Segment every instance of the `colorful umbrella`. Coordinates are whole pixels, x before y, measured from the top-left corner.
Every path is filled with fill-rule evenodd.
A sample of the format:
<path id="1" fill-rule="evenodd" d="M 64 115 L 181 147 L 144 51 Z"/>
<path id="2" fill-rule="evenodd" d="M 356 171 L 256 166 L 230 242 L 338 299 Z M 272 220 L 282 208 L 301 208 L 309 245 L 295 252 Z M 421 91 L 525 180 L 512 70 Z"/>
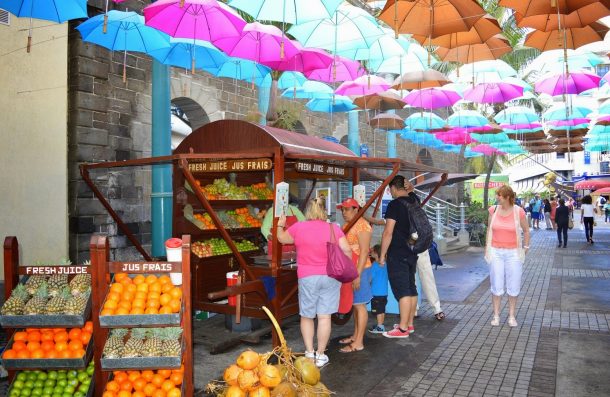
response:
<path id="1" fill-rule="evenodd" d="M 454 91 L 447 90 L 440 88 L 426 88 L 424 89 L 411 91 L 404 99 L 404 101 L 412 106 L 427 109 L 432 109 L 451 106 L 463 98 L 459 94 Z"/>
<path id="2" fill-rule="evenodd" d="M 217 72 L 223 64 L 227 61 L 228 57 L 209 42 L 199 40 L 185 39 L 178 39 L 170 38 L 170 46 L 151 51 L 149 54 L 160 62 L 164 64 L 180 67 L 186 69 L 191 69 L 193 73 L 195 69 L 201 69 L 213 74 Z"/>
<path id="3" fill-rule="evenodd" d="M 442 73 L 432 69 L 428 69 L 423 71 L 418 71 L 408 72 L 398 76 L 393 83 L 392 87 L 398 90 L 405 89 L 421 89 L 426 88 L 439 87 L 449 82 L 448 78 Z"/>
<path id="4" fill-rule="evenodd" d="M 472 44 L 448 49 L 440 47 L 436 50 L 436 52 L 442 60 L 448 62 L 448 61 L 457 62 L 465 64 L 486 60 L 495 60 L 506 54 L 513 50 L 508 41 L 500 33 L 481 44 Z"/>
<path id="5" fill-rule="evenodd" d="M 542 51 L 558 49 L 576 49 L 587 44 L 599 41 L 603 41 L 604 37 L 609 30 L 606 25 L 599 23 L 592 23 L 583 27 L 548 31 L 547 32 L 535 30 L 528 34 L 525 39 L 524 46 L 536 48 Z"/>
<path id="6" fill-rule="evenodd" d="M 475 152 L 481 153 L 487 156 L 490 156 L 495 153 L 502 155 L 506 153 L 502 152 L 495 148 L 489 145 L 485 144 L 481 144 L 471 148 L 472 151 Z"/>
<path id="7" fill-rule="evenodd" d="M 601 78 L 594 74 L 583 72 L 571 72 L 566 74 L 563 73 L 544 78 L 539 81 L 534 85 L 537 92 L 548 94 L 552 96 L 567 94 L 576 94 L 599 86 Z"/>
<path id="8" fill-rule="evenodd" d="M 228 4 L 232 7 L 243 11 L 258 20 L 265 21 L 274 21 L 295 24 L 332 17 L 332 16 L 343 0 L 243 0 L 233 0 Z"/>
<path id="9" fill-rule="evenodd" d="M 435 134 L 435 137 L 445 143 L 450 144 L 458 145 L 469 144 L 473 142 L 472 138 L 471 138 L 470 134 L 460 129 L 455 129 L 445 132 L 439 132 Z"/>
<path id="10" fill-rule="evenodd" d="M 564 72 L 567 62 L 568 70 L 577 70 L 594 67 L 599 64 L 608 62 L 601 57 L 589 51 L 585 52 L 578 50 L 566 50 L 561 49 L 557 50 L 552 50 L 544 52 L 534 59 L 526 68 L 525 75 L 531 71 L 543 74 L 550 73 L 555 73 Z"/>
<path id="11" fill-rule="evenodd" d="M 412 35 L 412 38 L 416 40 L 423 45 L 431 45 L 446 48 L 448 49 L 473 44 L 479 44 L 484 42 L 497 34 L 502 33 L 502 29 L 496 19 L 489 15 L 485 15 L 478 19 L 468 31 L 462 31 L 452 32 L 432 39 L 427 36 L 419 35 Z"/>
<path id="12" fill-rule="evenodd" d="M 334 96 L 332 87 L 320 82 L 314 81 L 305 81 L 301 87 L 287 89 L 283 94 L 282 92 L 282 97 L 298 99 L 327 98 Z"/>
<path id="13" fill-rule="evenodd" d="M 373 59 L 368 62 L 368 66 L 369 70 L 379 73 L 390 73 L 402 75 L 404 71 L 423 71 L 429 68 L 429 64 L 433 65 L 438 62 L 434 59 L 429 63 L 429 54 L 424 48 L 417 43 L 411 43 L 405 54 L 381 60 L 379 59 Z"/>
<path id="14" fill-rule="evenodd" d="M 553 106 L 546 111 L 542 116 L 542 120 L 549 121 L 564 120 L 582 118 L 586 118 L 592 111 L 591 109 L 583 106 L 568 106 L 562 103 Z"/>
<path id="15" fill-rule="evenodd" d="M 335 113 L 340 112 L 347 112 L 353 110 L 357 108 L 348 97 L 335 95 L 335 96 L 328 98 L 314 98 L 309 101 L 306 105 L 307 108 L 312 111 L 317 112 Z"/>
<path id="16" fill-rule="evenodd" d="M 469 158 L 480 157 L 484 155 L 483 153 L 477 152 L 473 152 L 471 148 L 469 147 L 468 146 L 465 150 L 464 155 L 465 158 Z"/>
<path id="17" fill-rule="evenodd" d="M 484 60 L 475 62 L 458 67 L 458 73 L 460 77 L 463 76 L 472 77 L 476 78 L 479 73 L 493 73 L 497 78 L 502 80 L 509 77 L 513 77 L 517 76 L 517 71 L 512 66 L 501 60 L 496 59 L 492 60 Z M 485 77 L 489 77 L 491 75 L 484 75 Z"/>
<path id="18" fill-rule="evenodd" d="M 232 58 L 230 57 L 220 68 L 215 75 L 218 77 L 223 77 L 250 82 L 258 86 L 263 85 L 271 71 L 271 69 L 263 65 L 248 60 L 237 58 Z"/>
<path id="19" fill-rule="evenodd" d="M 278 80 L 278 89 L 288 89 L 297 87 L 301 87 L 308 80 L 302 73 L 294 71 L 287 71 L 282 74 Z"/>
<path id="20" fill-rule="evenodd" d="M 409 116 L 405 120 L 405 126 L 410 130 L 428 130 L 439 129 L 444 127 L 446 123 L 441 117 L 433 113 L 427 112 L 419 112 Z"/>
<path id="21" fill-rule="evenodd" d="M 402 109 L 406 104 L 399 95 L 391 90 L 392 91 L 387 91 L 354 98 L 354 104 L 363 109 L 372 109 L 385 111 L 393 109 Z"/>
<path id="22" fill-rule="evenodd" d="M 382 113 L 370 119 L 368 123 L 371 127 L 379 129 L 390 130 L 399 130 L 403 128 L 404 124 L 404 120 L 399 116 L 395 114 L 389 113 Z"/>
<path id="23" fill-rule="evenodd" d="M 553 126 L 554 128 L 571 127 L 583 128 L 590 122 L 590 118 L 573 118 L 575 119 L 561 120 L 553 120 L 547 121 L 546 125 Z"/>
<path id="24" fill-rule="evenodd" d="M 503 133 L 493 134 L 480 134 L 472 133 L 470 134 L 472 139 L 478 142 L 491 144 L 492 143 L 505 142 L 510 140 L 510 139 L 507 134 Z"/>
<path id="25" fill-rule="evenodd" d="M 448 117 L 447 122 L 448 125 L 454 127 L 481 127 L 485 126 L 490 122 L 487 118 L 480 113 L 475 111 L 469 110 L 461 110 L 455 112 L 450 116 Z"/>
<path id="26" fill-rule="evenodd" d="M 292 43 L 298 50 L 297 54 L 290 58 L 280 60 L 276 62 L 267 62 L 267 65 L 271 67 L 275 70 L 284 71 L 292 71 L 307 72 L 318 69 L 328 68 L 332 64 L 334 57 L 324 50 L 313 48 L 304 48 L 296 40 L 290 43 Z"/>
<path id="27" fill-rule="evenodd" d="M 499 112 L 494 118 L 495 122 L 506 124 L 525 124 L 530 123 L 537 122 L 539 119 L 538 115 L 531 109 L 527 107 L 521 106 L 513 106 L 505 109 Z"/>
<path id="28" fill-rule="evenodd" d="M 218 39 L 223 38 L 238 37 L 247 23 L 229 7 L 215 0 L 159 0 L 143 8 L 147 25 L 168 33 L 171 37 L 198 39 L 213 42 Z"/>
<path id="29" fill-rule="evenodd" d="M 324 68 L 307 71 L 304 74 L 311 80 L 315 80 L 329 83 L 338 82 L 351 81 L 366 74 L 366 72 L 359 62 L 335 55 L 331 64 Z"/>
<path id="30" fill-rule="evenodd" d="M 363 75 L 352 81 L 347 81 L 341 84 L 335 91 L 336 94 L 343 95 L 360 96 L 383 92 L 387 90 L 390 86 L 383 78 L 373 75 Z"/>
<path id="31" fill-rule="evenodd" d="M 383 29 L 385 34 L 377 39 L 369 48 L 363 49 L 362 48 L 339 51 L 338 54 L 347 58 L 357 60 L 382 60 L 405 54 L 410 46 L 411 42 L 401 37 L 395 38 L 389 29 Z"/>
<path id="32" fill-rule="evenodd" d="M 608 3 L 604 4 L 598 0 L 564 0 L 557 3 L 535 0 L 501 0 L 500 5 L 512 8 L 517 12 L 515 16 L 519 27 L 530 27 L 542 31 L 555 30 L 561 27 L 565 28 L 580 27 L 594 22 L 610 13 L 607 8 Z"/>
<path id="33" fill-rule="evenodd" d="M 482 83 L 466 90 L 463 98 L 477 103 L 502 103 L 521 96 L 523 95 L 523 87 L 506 83 Z"/>

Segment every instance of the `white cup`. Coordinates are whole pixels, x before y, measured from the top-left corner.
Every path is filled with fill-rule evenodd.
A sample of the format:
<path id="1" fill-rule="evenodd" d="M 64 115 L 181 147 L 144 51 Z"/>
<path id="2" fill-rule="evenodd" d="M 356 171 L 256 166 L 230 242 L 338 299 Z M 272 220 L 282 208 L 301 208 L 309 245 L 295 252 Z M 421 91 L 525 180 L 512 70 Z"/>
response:
<path id="1" fill-rule="evenodd" d="M 165 244 L 166 250 L 167 261 L 172 262 L 182 262 L 182 241 L 176 238 L 172 238 L 167 240 Z M 174 285 L 182 285 L 182 273 L 170 273 L 170 279 Z"/>

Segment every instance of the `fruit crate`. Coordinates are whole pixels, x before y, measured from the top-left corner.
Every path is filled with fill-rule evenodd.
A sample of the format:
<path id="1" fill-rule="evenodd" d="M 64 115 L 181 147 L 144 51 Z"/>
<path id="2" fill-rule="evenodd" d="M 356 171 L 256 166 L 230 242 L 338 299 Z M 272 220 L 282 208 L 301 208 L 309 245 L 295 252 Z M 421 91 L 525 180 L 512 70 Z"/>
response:
<path id="1" fill-rule="evenodd" d="M 21 392 L 16 390 L 14 390 L 15 386 L 15 383 L 20 372 L 17 372 L 16 377 L 11 384 L 7 392 L 7 397 L 20 396 L 21 396 Z M 84 397 L 93 397 L 94 393 L 95 386 L 94 385 L 94 378 L 92 377 L 88 388 L 86 394 L 84 394 Z M 79 396 L 83 396 L 76 393 L 75 393 L 71 395 L 77 397 Z"/>
<path id="2" fill-rule="evenodd" d="M 92 337 L 88 344 L 83 357 L 79 358 L 68 358 L 46 359 L 34 359 L 30 358 L 26 359 L 2 359 L 2 363 L 6 370 L 41 369 L 80 369 L 85 368 L 90 361 L 93 354 L 94 346 L 94 341 Z M 13 336 L 7 345 L 6 350 L 11 349 L 13 345 L 14 340 Z"/>
<path id="3" fill-rule="evenodd" d="M 101 365 L 103 370 L 128 370 L 133 369 L 137 370 L 156 369 L 177 369 L 181 367 L 182 361 L 182 352 L 180 356 L 168 357 L 143 357 L 121 358 L 101 358 Z"/>

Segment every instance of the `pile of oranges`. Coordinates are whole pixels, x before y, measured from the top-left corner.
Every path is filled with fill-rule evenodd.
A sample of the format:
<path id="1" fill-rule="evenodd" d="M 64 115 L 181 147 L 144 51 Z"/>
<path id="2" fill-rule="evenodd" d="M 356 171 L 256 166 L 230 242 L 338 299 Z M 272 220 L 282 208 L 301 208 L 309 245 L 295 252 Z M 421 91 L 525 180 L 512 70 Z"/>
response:
<path id="1" fill-rule="evenodd" d="M 102 397 L 181 397 L 181 386 L 183 379 L 183 368 L 176 370 L 160 370 L 154 371 L 150 370 L 138 371 L 114 371 L 112 380 L 108 382 Z"/>
<path id="2" fill-rule="evenodd" d="M 114 278 L 114 282 L 110 285 L 110 289 L 102 310 L 100 314 L 103 316 L 108 315 L 129 315 L 152 314 L 166 314 L 179 313 L 181 309 L 182 289 L 173 285 L 168 274 L 157 277 L 156 275 L 145 275 L 139 274 L 132 278 L 127 273 L 117 273 Z"/>
<path id="3" fill-rule="evenodd" d="M 58 359 L 81 358 L 86 354 L 85 350 L 92 336 L 93 330 L 93 326 L 92 322 L 88 321 L 83 328 L 74 328 L 70 329 L 62 328 L 28 328 L 23 331 L 15 332 L 13 339 L 14 342 L 10 349 L 5 350 L 1 357 L 4 359 Z"/>

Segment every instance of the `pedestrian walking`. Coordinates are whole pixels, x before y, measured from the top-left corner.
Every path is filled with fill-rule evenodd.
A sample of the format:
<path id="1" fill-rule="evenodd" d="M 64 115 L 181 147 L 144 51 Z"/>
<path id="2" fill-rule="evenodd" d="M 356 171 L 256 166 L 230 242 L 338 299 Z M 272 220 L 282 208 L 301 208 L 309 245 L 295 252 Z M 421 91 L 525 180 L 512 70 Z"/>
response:
<path id="1" fill-rule="evenodd" d="M 509 310 L 508 325 L 514 327 L 518 326 L 516 319 L 516 306 L 517 298 L 520 292 L 522 271 L 525 255 L 529 247 L 530 235 L 524 211 L 519 207 L 514 205 L 515 194 L 509 185 L 505 185 L 496 190 L 497 205 L 489 208 L 488 229 L 485 258 L 490 267 L 490 277 L 493 312 L 492 326 L 498 326 L 500 322 L 500 306 L 502 297 L 506 291 L 508 295 Z"/>
<path id="2" fill-rule="evenodd" d="M 557 227 L 555 218 L 556 214 L 556 210 L 558 206 L 558 201 L 557 203 L 556 197 L 552 197 L 550 202 L 551 206 L 551 212 L 550 216 L 552 225 L 552 228 L 555 230 Z"/>
<path id="3" fill-rule="evenodd" d="M 309 201 L 305 213 L 306 221 L 299 221 L 285 230 L 286 218 L 284 214 L 278 220 L 277 238 L 281 244 L 295 244 L 296 250 L 299 309 L 300 317 L 300 327 L 305 347 L 305 355 L 313 360 L 318 368 L 328 364 L 329 359 L 325 352 L 331 332 L 331 315 L 338 310 L 341 283 L 327 275 L 327 242 L 331 241 L 331 226 L 337 242 L 346 256 L 351 257 L 352 251 L 343 232 L 339 226 L 327 222 L 326 206 L 324 198 L 314 198 Z M 317 350 L 314 350 L 314 334 L 317 334 Z M 316 330 L 313 323 L 316 317 L 318 321 Z"/>
<path id="4" fill-rule="evenodd" d="M 610 222 L 610 202 L 606 201 L 603 208 L 604 210 L 605 219 L 605 223 L 606 223 Z"/>
<path id="5" fill-rule="evenodd" d="M 543 201 L 544 214 L 544 218 L 546 225 L 546 229 L 544 230 L 552 230 L 553 226 L 551 222 L 551 216 L 552 208 L 551 204 L 549 200 L 545 198 Z"/>
<path id="6" fill-rule="evenodd" d="M 417 303 L 417 289 L 415 283 L 415 276 L 418 256 L 412 251 L 408 244 L 411 233 L 407 205 L 400 202 L 404 200 L 412 200 L 405 188 L 405 178 L 398 175 L 392 179 L 389 185 L 390 192 L 394 200 L 389 203 L 386 211 L 385 218 L 386 223 L 382 236 L 380 260 L 380 264 L 387 264 L 388 277 L 392 291 L 399 305 L 400 320 L 397 327 L 389 331 L 384 332 L 383 335 L 390 338 L 408 338 L 410 331 L 409 327 L 413 329 L 413 320 Z"/>
<path id="7" fill-rule="evenodd" d="M 348 353 L 360 351 L 364 349 L 364 335 L 367 327 L 368 317 L 366 306 L 372 299 L 371 284 L 371 263 L 369 257 L 370 244 L 372 233 L 372 226 L 364 219 L 360 217 L 347 233 L 346 238 L 352 252 L 352 257 L 359 273 L 359 277 L 352 281 L 353 297 L 354 330 L 351 336 L 340 340 L 340 344 L 347 345 L 338 351 L 342 353 Z M 346 223 L 352 221 L 361 207 L 356 200 L 352 198 L 348 198 L 341 203 L 337 207 L 341 212 Z"/>
<path id="8" fill-rule="evenodd" d="M 555 215 L 555 219 L 557 226 L 558 249 L 560 247 L 566 248 L 568 240 L 568 233 L 570 218 L 570 213 L 569 209 L 565 204 L 565 200 L 561 199 L 559 201 L 559 205 L 556 209 Z"/>
<path id="9" fill-rule="evenodd" d="M 387 266 L 379 264 L 381 245 L 378 244 L 372 247 L 371 254 L 372 263 L 371 270 L 371 291 L 373 296 L 371 302 L 371 313 L 376 316 L 376 324 L 369 329 L 369 332 L 376 334 L 385 332 L 385 311 L 387 303 L 388 287 L 388 281 Z"/>
<path id="10" fill-rule="evenodd" d="M 542 205 L 543 204 L 541 199 L 540 198 L 539 194 L 536 194 L 534 198 L 530 201 L 531 215 L 534 229 L 540 229 L 539 224 L 539 222 L 542 216 L 542 212 L 543 208 Z"/>
<path id="11" fill-rule="evenodd" d="M 596 203 L 596 204 L 599 210 L 598 214 L 603 214 L 603 208 L 606 202 L 606 198 L 601 195 L 597 198 Z"/>
<path id="12" fill-rule="evenodd" d="M 597 214 L 597 209 L 592 203 L 592 198 L 589 194 L 583 197 L 581 207 L 581 224 L 584 224 L 585 233 L 587 241 L 590 245 L 594 243 L 593 238 L 593 230 L 595 223 L 595 214 Z"/>

